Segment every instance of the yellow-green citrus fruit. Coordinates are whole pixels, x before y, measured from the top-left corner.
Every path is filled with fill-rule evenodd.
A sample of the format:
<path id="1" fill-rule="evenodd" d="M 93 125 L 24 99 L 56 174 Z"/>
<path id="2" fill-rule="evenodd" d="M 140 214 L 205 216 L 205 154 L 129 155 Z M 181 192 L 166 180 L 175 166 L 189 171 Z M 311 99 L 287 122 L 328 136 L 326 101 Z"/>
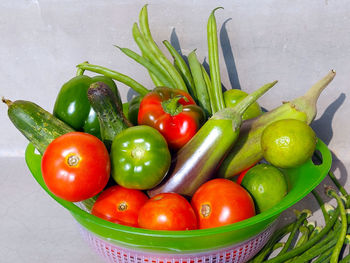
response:
<path id="1" fill-rule="evenodd" d="M 225 91 L 223 95 L 225 104 L 226 107 L 230 107 L 232 108 L 236 105 L 242 100 L 249 95 L 248 94 L 248 93 L 238 89 L 231 89 L 226 91 Z M 245 120 L 249 119 L 254 118 L 262 114 L 262 112 L 261 108 L 257 102 L 255 102 L 249 106 L 242 116 L 242 120 Z"/>
<path id="2" fill-rule="evenodd" d="M 255 166 L 248 170 L 242 180 L 241 184 L 250 194 L 254 200 L 257 212 L 263 212 L 269 209 L 279 203 L 284 197 L 287 193 L 287 183 L 283 173 L 277 168 L 269 164 L 262 163 Z"/>
<path id="3" fill-rule="evenodd" d="M 302 121 L 293 119 L 283 119 L 272 123 L 266 127 L 262 134 L 261 141 L 261 146 L 265 160 L 276 167 L 287 168 L 296 167 L 304 163 L 311 158 L 315 150 L 317 141 L 317 137 L 312 128 Z"/>

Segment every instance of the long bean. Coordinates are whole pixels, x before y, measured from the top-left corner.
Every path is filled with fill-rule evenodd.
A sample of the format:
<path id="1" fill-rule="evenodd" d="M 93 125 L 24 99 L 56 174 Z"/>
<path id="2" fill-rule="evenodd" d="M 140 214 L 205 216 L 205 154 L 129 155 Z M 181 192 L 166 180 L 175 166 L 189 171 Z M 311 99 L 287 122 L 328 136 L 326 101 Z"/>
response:
<path id="1" fill-rule="evenodd" d="M 345 198 L 349 198 L 349 194 L 343 186 L 341 185 L 336 177 L 333 172 L 329 171 L 328 175 L 336 186 L 340 192 Z"/>
<path id="2" fill-rule="evenodd" d="M 194 85 L 194 81 L 189 68 L 182 56 L 179 54 L 177 50 L 173 47 L 169 41 L 165 40 L 164 39 L 163 43 L 168 50 L 169 52 L 172 56 L 174 60 L 174 63 L 176 67 L 182 76 L 182 77 L 185 82 L 189 92 L 194 98 L 196 98 L 196 94 Z"/>
<path id="3" fill-rule="evenodd" d="M 349 199 L 349 194 L 346 190 L 340 183 L 336 177 L 333 172 L 329 171 L 328 174 L 328 175 L 333 182 L 336 186 L 340 192 L 345 198 Z M 316 152 L 315 154 L 316 158 L 320 161 L 322 161 L 322 157 Z"/>
<path id="4" fill-rule="evenodd" d="M 137 62 L 142 65 L 150 71 L 154 75 L 156 79 L 155 81 L 159 83 L 162 86 L 166 86 L 172 88 L 174 88 L 171 82 L 167 77 L 168 76 L 163 75 L 162 72 L 147 59 L 143 57 L 131 50 L 127 48 L 122 48 L 118 46 L 115 46 L 118 48 L 125 54 L 136 61 Z"/>
<path id="5" fill-rule="evenodd" d="M 333 247 L 335 246 L 336 242 L 336 235 L 328 235 L 324 240 L 311 249 L 302 254 L 298 259 L 293 261 L 295 263 L 304 263 L 331 249 L 335 250 L 334 249 Z"/>
<path id="6" fill-rule="evenodd" d="M 333 247 L 330 248 L 324 252 L 320 254 L 318 258 L 313 261 L 313 263 L 320 263 L 329 261 L 330 258 L 333 250 Z"/>
<path id="7" fill-rule="evenodd" d="M 333 189 L 327 189 L 327 194 L 332 197 L 336 199 L 338 207 L 340 211 L 341 223 L 341 227 L 339 237 L 337 241 L 336 245 L 332 253 L 330 261 L 331 263 L 335 263 L 338 262 L 339 255 L 343 245 L 345 238 L 347 230 L 347 218 L 344 205 L 343 202 Z"/>
<path id="8" fill-rule="evenodd" d="M 149 46 L 158 59 L 160 63 L 168 72 L 174 81 L 176 85 L 176 88 L 183 90 L 187 92 L 188 92 L 186 85 L 180 74 L 176 69 L 173 64 L 169 61 L 159 48 L 155 42 L 153 38 L 149 27 L 148 18 L 147 5 L 144 5 L 140 13 L 139 18 L 140 30 L 145 40 L 149 45 Z"/>
<path id="9" fill-rule="evenodd" d="M 350 254 L 348 254 L 348 255 L 343 258 L 343 259 L 338 262 L 340 263 L 349 263 L 350 261 Z"/>
<path id="10" fill-rule="evenodd" d="M 94 65 L 85 62 L 78 65 L 76 66 L 81 69 L 86 70 L 104 75 L 122 83 L 123 83 L 131 88 L 138 93 L 143 96 L 147 94 L 149 91 L 148 89 L 133 79 L 129 77 L 128 76 L 113 70 L 97 65 Z"/>
<path id="11" fill-rule="evenodd" d="M 222 91 L 220 72 L 219 59 L 218 49 L 217 28 L 215 16 L 214 14 L 217 9 L 221 8 L 220 6 L 212 11 L 209 17 L 207 27 L 208 49 L 208 53 L 210 73 L 211 80 L 213 89 L 215 93 L 216 104 L 217 104 L 219 110 L 223 109 L 225 106 Z"/>
<path id="12" fill-rule="evenodd" d="M 337 208 L 334 214 L 326 226 L 321 230 L 319 234 L 316 235 L 311 239 L 303 245 L 299 247 L 289 251 L 284 254 L 268 260 L 265 262 L 274 263 L 281 263 L 304 252 L 305 251 L 310 248 L 324 237 L 332 228 L 335 223 L 338 219 L 339 213 L 340 213 L 339 208 Z"/>
<path id="13" fill-rule="evenodd" d="M 249 261 L 252 263 L 258 263 L 263 262 L 263 261 L 273 250 L 273 249 L 277 242 L 285 236 L 292 231 L 293 228 L 296 221 L 294 221 L 284 226 L 278 230 L 274 232 L 274 233 L 267 243 L 259 253 L 255 256 L 253 260 Z"/>
<path id="14" fill-rule="evenodd" d="M 294 238 L 297 233 L 299 228 L 304 221 L 311 213 L 310 211 L 302 211 L 298 216 L 297 220 L 287 240 L 285 245 L 282 249 L 278 255 L 279 256 L 284 254 L 289 248 Z"/>
<path id="15" fill-rule="evenodd" d="M 133 37 L 140 50 L 141 50 L 142 56 L 147 58 L 162 74 L 163 75 L 172 82 L 172 86 L 176 86 L 176 84 L 171 77 L 165 68 L 161 65 L 156 56 L 151 50 L 150 46 L 148 44 L 141 33 L 137 23 L 134 23 L 132 30 Z"/>
<path id="16" fill-rule="evenodd" d="M 325 222 L 327 223 L 329 220 L 329 215 L 326 210 L 325 208 L 325 204 L 321 197 L 320 196 L 315 189 L 311 191 L 313 192 L 312 193 L 319 205 L 323 214 Z"/>
<path id="17" fill-rule="evenodd" d="M 310 231 L 310 229 L 308 227 L 304 226 L 300 226 L 299 231 L 301 234 L 301 235 L 296 244 L 295 247 L 298 247 L 302 245 L 307 242 L 309 237 Z"/>
<path id="18" fill-rule="evenodd" d="M 204 80 L 201 68 L 200 63 L 197 58 L 195 51 L 193 51 L 188 55 L 188 59 L 190 68 L 193 78 L 195 86 L 197 97 L 199 104 L 203 109 L 205 112 L 207 117 L 209 117 L 212 115 L 210 102 L 205 80 Z"/>

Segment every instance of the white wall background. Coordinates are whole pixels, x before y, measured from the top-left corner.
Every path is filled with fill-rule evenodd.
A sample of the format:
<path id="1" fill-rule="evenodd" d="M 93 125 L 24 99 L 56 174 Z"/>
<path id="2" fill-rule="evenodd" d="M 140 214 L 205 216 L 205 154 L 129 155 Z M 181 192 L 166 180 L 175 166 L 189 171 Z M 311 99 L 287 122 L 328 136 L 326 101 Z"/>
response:
<path id="1" fill-rule="evenodd" d="M 84 0 L 23 0 L 11 1 L 1 0 L 0 8 L 0 95 L 13 100 L 21 99 L 33 101 L 48 110 L 52 110 L 55 98 L 62 84 L 75 75 L 75 65 L 86 60 L 94 64 L 99 64 L 131 76 L 148 87 L 152 86 L 146 71 L 115 48 L 113 44 L 139 51 L 132 37 L 131 30 L 133 23 L 137 21 L 139 11 L 144 4 L 148 3 L 149 19 L 154 38 L 160 45 L 162 40 L 167 39 L 180 46 L 184 55 L 196 48 L 198 57 L 203 61 L 207 55 L 206 30 L 207 20 L 212 9 L 218 6 L 225 7 L 216 13 L 221 48 L 220 57 L 223 85 L 227 88 L 233 86 L 249 92 L 270 81 L 278 79 L 280 84 L 258 101 L 267 109 L 272 109 L 283 101 L 292 99 L 303 94 L 309 87 L 333 68 L 337 71 L 337 76 L 320 97 L 318 107 L 319 112 L 313 126 L 319 137 L 327 143 L 334 154 L 349 169 L 350 127 L 349 121 L 350 39 L 350 4 L 345 0 L 313 0 L 305 1 L 271 0 L 259 1 L 255 0 L 217 1 L 146 1 L 106 0 L 100 1 Z M 27 141 L 14 127 L 9 120 L 6 113 L 6 105 L 0 104 L 0 156 L 23 156 Z M 123 99 L 127 100 L 128 87 L 119 84 Z"/>

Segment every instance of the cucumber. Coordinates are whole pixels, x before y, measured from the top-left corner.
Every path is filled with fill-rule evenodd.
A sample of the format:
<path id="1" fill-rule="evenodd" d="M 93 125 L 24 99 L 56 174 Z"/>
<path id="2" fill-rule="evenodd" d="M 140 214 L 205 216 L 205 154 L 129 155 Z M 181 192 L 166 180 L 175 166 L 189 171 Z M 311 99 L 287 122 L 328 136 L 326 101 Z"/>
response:
<path id="1" fill-rule="evenodd" d="M 3 98 L 2 97 L 2 101 L 7 104 L 8 108 L 8 115 L 10 119 L 15 126 L 35 147 L 41 154 L 43 154 L 48 145 L 56 138 L 66 133 L 74 131 L 74 129 L 45 110 L 38 105 L 30 101 L 20 100 L 13 101 Z"/>
<path id="2" fill-rule="evenodd" d="M 90 103 L 92 107 L 95 111 L 97 115 L 100 125 L 101 138 L 109 151 L 111 146 L 114 137 L 119 133 L 127 128 L 133 126 L 130 122 L 125 116 L 123 112 L 123 106 L 120 100 L 105 83 L 101 82 L 96 82 L 91 84 L 87 92 Z"/>

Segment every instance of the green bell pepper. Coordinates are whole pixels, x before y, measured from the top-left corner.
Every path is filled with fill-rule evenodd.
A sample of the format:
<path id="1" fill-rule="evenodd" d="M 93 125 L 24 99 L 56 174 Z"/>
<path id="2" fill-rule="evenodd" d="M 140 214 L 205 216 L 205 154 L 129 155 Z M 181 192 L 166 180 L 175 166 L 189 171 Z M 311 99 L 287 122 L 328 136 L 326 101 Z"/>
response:
<path id="1" fill-rule="evenodd" d="M 87 95 L 87 90 L 91 84 L 99 81 L 103 82 L 109 86 L 113 92 L 117 95 L 118 103 L 122 104 L 119 92 L 115 83 L 111 78 L 103 76 L 90 77 L 85 75 L 79 75 L 74 77 L 64 84 L 60 90 L 56 99 L 53 112 L 54 116 L 60 119 L 69 125 L 74 129 L 78 131 L 83 131 L 100 138 L 100 128 L 97 116 L 90 104 Z"/>

